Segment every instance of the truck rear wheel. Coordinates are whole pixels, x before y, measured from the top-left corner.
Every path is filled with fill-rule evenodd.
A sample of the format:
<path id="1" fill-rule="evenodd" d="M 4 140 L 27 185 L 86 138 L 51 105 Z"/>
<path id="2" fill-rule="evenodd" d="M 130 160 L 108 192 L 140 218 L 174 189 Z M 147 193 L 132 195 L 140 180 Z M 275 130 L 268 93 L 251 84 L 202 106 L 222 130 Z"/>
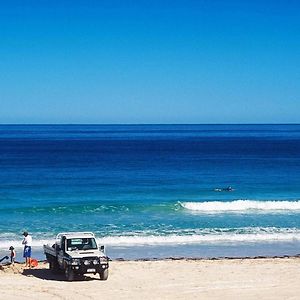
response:
<path id="1" fill-rule="evenodd" d="M 74 271 L 70 268 L 67 267 L 65 270 L 65 276 L 68 282 L 69 281 L 73 281 L 74 279 Z"/>
<path id="2" fill-rule="evenodd" d="M 108 273 L 109 275 L 108 269 L 106 269 L 102 270 L 99 274 L 100 276 L 100 280 L 107 280 L 108 278 Z"/>
<path id="3" fill-rule="evenodd" d="M 50 272 L 57 273 L 59 272 L 59 267 L 57 263 L 58 262 L 52 262 L 54 261 L 50 262 L 49 263 L 49 269 L 52 271 Z"/>

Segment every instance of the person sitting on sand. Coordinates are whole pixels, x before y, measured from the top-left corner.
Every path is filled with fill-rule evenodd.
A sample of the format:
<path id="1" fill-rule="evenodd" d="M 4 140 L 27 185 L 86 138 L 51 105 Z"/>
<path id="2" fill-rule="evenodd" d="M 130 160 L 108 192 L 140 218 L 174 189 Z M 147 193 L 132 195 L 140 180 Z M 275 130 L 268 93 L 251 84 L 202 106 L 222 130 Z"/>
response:
<path id="1" fill-rule="evenodd" d="M 31 265 L 31 254 L 32 238 L 28 233 L 26 230 L 23 234 L 24 238 L 22 242 L 23 246 L 24 244 L 24 249 L 23 256 L 25 259 L 25 267 L 27 267 L 27 265 L 30 269 Z"/>
<path id="2" fill-rule="evenodd" d="M 10 246 L 9 251 L 10 249 L 10 261 L 12 265 L 14 265 L 16 256 L 16 252 L 13 246 Z"/>

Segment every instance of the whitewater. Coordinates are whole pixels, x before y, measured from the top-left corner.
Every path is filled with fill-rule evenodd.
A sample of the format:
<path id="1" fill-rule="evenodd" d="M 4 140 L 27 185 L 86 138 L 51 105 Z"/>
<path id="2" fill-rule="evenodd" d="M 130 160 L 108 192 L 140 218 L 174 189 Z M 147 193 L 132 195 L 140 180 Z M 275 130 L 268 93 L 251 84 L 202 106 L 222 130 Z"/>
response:
<path id="1" fill-rule="evenodd" d="M 200 212 L 205 213 L 223 213 L 230 212 L 245 213 L 249 212 L 256 213 L 254 212 L 265 213 L 269 213 L 276 212 L 280 213 L 289 212 L 300 212 L 300 201 L 266 201 L 244 200 L 226 201 L 214 201 L 206 202 L 208 201 L 200 202 L 178 202 L 182 207 L 188 210 Z"/>
<path id="2" fill-rule="evenodd" d="M 180 230 L 162 234 L 155 232 L 132 232 L 125 235 L 117 235 L 113 236 L 97 237 L 97 240 L 99 244 L 114 246 L 120 246 L 124 245 L 133 247 L 139 245 L 167 245 L 190 244 L 207 244 L 222 243 L 233 244 L 247 242 L 246 243 L 284 241 L 300 241 L 300 229 L 294 228 L 280 228 L 268 227 L 264 228 L 254 227 L 247 227 L 245 228 L 209 228 L 192 230 L 194 229 L 180 231 Z M 0 248 L 5 249 L 12 245 L 21 248 L 21 240 L 6 236 L 0 235 Z M 51 244 L 55 240 L 55 236 L 44 239 L 35 239 L 32 243 L 34 247 L 40 247 L 46 244 Z"/>

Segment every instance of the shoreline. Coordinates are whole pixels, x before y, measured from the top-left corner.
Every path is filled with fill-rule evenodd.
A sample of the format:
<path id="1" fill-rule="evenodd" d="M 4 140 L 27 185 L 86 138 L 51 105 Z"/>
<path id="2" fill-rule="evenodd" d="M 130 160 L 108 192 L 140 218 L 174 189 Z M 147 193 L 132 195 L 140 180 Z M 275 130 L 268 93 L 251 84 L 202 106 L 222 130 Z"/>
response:
<path id="1" fill-rule="evenodd" d="M 287 259 L 300 258 L 300 254 L 296 254 L 298 255 L 286 255 L 264 256 L 242 256 L 238 257 L 224 256 L 207 258 L 205 257 L 176 257 L 154 258 L 156 257 L 150 258 L 139 258 L 135 259 L 117 258 L 111 259 L 110 257 L 109 260 L 111 262 L 145 262 L 168 261 L 211 261 L 234 260 L 251 260 L 278 259 Z M 47 263 L 47 259 L 43 259 L 39 260 L 40 259 L 36 260 L 40 263 Z M 4 261 L 0 264 L 0 266 L 7 266 L 11 264 Z M 15 263 L 17 265 L 21 265 L 25 263 L 17 260 Z"/>
<path id="2" fill-rule="evenodd" d="M 204 258 L 206 257 L 176 257 L 156 258 L 148 258 L 130 259 L 118 258 L 114 259 L 110 259 L 110 261 L 133 261 L 137 262 L 150 261 L 179 261 L 183 260 L 190 261 L 204 261 L 225 260 L 238 260 L 247 259 L 251 260 L 262 259 L 275 259 L 296 258 L 300 258 L 300 254 L 296 254 L 298 255 L 286 255 L 266 256 L 249 256 L 231 257 L 231 256 Z"/>
<path id="3" fill-rule="evenodd" d="M 286 242 L 269 243 L 225 244 L 217 244 L 209 245 L 205 244 L 167 245 L 149 245 L 137 246 L 133 245 L 129 246 L 115 246 L 105 245 L 105 254 L 113 260 L 131 260 L 129 261 L 142 260 L 177 259 L 181 258 L 184 259 L 209 259 L 232 258 L 277 257 L 295 257 L 300 255 L 300 241 L 294 241 L 290 243 Z M 32 257 L 41 261 L 45 259 L 42 246 L 34 246 L 32 250 Z M 23 247 L 15 247 L 17 255 L 16 261 L 23 261 L 22 255 L 23 251 Z M 0 258 L 9 254 L 8 248 L 0 248 Z"/>

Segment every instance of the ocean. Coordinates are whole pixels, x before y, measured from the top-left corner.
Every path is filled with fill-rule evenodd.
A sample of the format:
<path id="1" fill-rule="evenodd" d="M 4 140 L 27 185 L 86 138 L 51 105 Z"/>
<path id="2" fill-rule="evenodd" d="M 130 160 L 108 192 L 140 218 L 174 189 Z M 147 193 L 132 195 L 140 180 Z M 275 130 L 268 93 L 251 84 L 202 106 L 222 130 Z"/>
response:
<path id="1" fill-rule="evenodd" d="M 22 233 L 25 229 L 33 235 L 33 256 L 43 259 L 42 244 L 54 241 L 58 232 L 79 231 L 93 231 L 100 244 L 105 244 L 107 255 L 112 258 L 139 259 L 143 258 L 253 256 L 295 255 L 300 253 L 300 125 L 0 125 L 0 255 L 8 253 L 9 246 L 13 245 L 17 251 L 17 258 L 22 259 Z"/>

